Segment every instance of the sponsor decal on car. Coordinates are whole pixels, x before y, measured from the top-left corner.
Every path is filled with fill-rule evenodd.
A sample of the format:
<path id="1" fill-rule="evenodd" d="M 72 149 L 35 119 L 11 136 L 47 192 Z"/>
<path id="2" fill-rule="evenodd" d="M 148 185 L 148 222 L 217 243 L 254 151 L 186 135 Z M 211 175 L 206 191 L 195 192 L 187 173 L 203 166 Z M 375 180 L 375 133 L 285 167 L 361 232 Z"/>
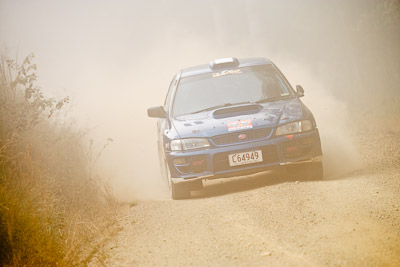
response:
<path id="1" fill-rule="evenodd" d="M 225 70 L 221 72 L 216 73 L 212 73 L 212 77 L 215 78 L 227 75 L 237 74 L 241 74 L 242 73 L 241 69 L 238 69 L 234 70 Z"/>
<path id="2" fill-rule="evenodd" d="M 241 134 L 237 137 L 241 140 L 246 139 L 247 135 L 246 137 L 246 134 Z"/>
<path id="3" fill-rule="evenodd" d="M 252 128 L 252 121 L 250 120 L 239 120 L 241 121 L 236 121 L 227 123 L 228 131 L 234 131 L 248 129 Z"/>

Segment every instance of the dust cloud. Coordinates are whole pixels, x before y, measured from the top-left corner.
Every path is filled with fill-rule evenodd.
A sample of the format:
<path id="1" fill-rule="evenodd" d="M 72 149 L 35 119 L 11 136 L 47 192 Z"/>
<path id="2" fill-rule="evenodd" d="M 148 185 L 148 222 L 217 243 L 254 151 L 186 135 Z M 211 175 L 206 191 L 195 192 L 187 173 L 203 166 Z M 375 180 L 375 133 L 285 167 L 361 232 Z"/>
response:
<path id="1" fill-rule="evenodd" d="M 354 117 L 350 115 L 350 111 L 345 102 L 332 95 L 333 88 L 323 84 L 317 78 L 312 76 L 312 73 L 304 71 L 304 67 L 296 64 L 289 64 L 287 69 L 283 70 L 289 80 L 294 81 L 298 81 L 303 87 L 305 91 L 305 96 L 302 100 L 312 111 L 317 122 L 317 127 L 319 128 L 323 153 L 324 175 L 324 179 L 334 178 L 338 176 L 363 168 L 361 158 L 355 147 L 356 135 L 356 128 L 353 121 Z"/>
<path id="2" fill-rule="evenodd" d="M 293 85 L 300 84 L 306 89 L 304 100 L 316 117 L 322 140 L 326 176 L 333 178 L 362 167 L 353 141 L 356 125 L 379 111 L 382 115 L 388 110 L 398 116 L 400 109 L 398 87 L 400 80 L 400 10 L 398 1 L 317 1 L 313 0 L 299 1 L 211 1 L 160 1 L 71 1 L 67 2 L 43 1 L 0 1 L 0 35 L 9 51 L 22 53 L 36 52 L 41 84 L 50 94 L 67 93 L 73 98 L 71 117 L 88 130 L 88 139 L 93 138 L 98 151 L 110 136 L 114 141 L 103 153 L 98 162 L 98 174 L 112 184 L 115 192 L 121 200 L 148 199 L 168 199 L 168 192 L 160 177 L 156 143 L 156 120 L 147 117 L 146 108 L 163 104 L 170 80 L 178 69 L 208 62 L 213 59 L 233 56 L 239 58 L 266 56 L 277 64 Z"/>

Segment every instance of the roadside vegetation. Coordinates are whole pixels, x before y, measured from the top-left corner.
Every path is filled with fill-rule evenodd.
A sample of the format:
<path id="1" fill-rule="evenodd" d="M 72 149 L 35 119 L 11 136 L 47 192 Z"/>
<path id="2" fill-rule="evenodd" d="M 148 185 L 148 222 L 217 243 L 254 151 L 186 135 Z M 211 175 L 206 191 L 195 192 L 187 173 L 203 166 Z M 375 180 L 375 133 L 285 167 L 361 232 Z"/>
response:
<path id="1" fill-rule="evenodd" d="M 113 230 L 112 220 L 115 209 L 110 209 L 110 205 L 116 205 L 109 187 L 105 186 L 93 173 L 94 164 L 102 151 L 95 153 L 93 149 L 93 143 L 86 145 L 84 141 L 84 132 L 74 129 L 68 121 L 56 117 L 69 101 L 68 97 L 58 100 L 46 97 L 37 83 L 37 72 L 33 54 L 28 56 L 20 63 L 9 59 L 3 51 L 0 55 L 0 266 L 62 266 L 85 265 L 101 243 Z M 113 140 L 109 139 L 104 146 L 104 148 Z"/>

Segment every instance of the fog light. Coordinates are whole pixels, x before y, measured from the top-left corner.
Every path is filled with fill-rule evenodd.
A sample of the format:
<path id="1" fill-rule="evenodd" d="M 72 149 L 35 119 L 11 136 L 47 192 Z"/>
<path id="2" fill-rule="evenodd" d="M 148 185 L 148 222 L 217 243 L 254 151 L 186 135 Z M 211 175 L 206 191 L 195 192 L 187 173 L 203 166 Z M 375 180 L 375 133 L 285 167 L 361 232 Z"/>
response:
<path id="1" fill-rule="evenodd" d="M 192 161 L 191 164 L 193 166 L 199 166 L 203 164 L 204 162 L 204 160 L 200 160 L 196 161 Z"/>
<path id="2" fill-rule="evenodd" d="M 299 147 L 299 145 L 297 141 L 292 141 L 288 142 L 283 145 L 284 151 L 286 157 L 295 157 L 300 156 L 300 153 L 301 147 Z"/>
<path id="3" fill-rule="evenodd" d="M 297 146 L 289 146 L 291 147 L 287 147 L 286 150 L 286 151 L 290 153 L 291 152 L 297 151 Z"/>
<path id="4" fill-rule="evenodd" d="M 198 173 L 203 172 L 205 171 L 207 166 L 207 162 L 205 158 L 205 156 L 194 156 L 190 158 L 190 169 L 192 173 Z"/>

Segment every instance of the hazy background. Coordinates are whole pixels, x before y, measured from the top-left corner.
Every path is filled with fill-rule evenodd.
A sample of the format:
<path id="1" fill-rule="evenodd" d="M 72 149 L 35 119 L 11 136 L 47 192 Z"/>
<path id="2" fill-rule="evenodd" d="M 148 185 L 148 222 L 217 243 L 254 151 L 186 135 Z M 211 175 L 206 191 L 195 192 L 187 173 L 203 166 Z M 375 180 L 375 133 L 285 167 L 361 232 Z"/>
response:
<path id="1" fill-rule="evenodd" d="M 354 125 L 381 116 L 400 116 L 400 0 L 384 0 L 322 1 L 318 0 L 290 1 L 187 0 L 155 1 L 36 1 L 0 0 L 0 42 L 11 58 L 21 60 L 31 52 L 35 53 L 39 76 L 39 83 L 49 95 L 60 97 L 69 95 L 72 99 L 68 116 L 75 120 L 77 127 L 88 129 L 87 138 L 93 138 L 100 148 L 109 136 L 115 140 L 105 151 L 99 163 L 99 174 L 110 180 L 121 199 L 128 200 L 139 198 L 168 198 L 164 186 L 160 181 L 156 143 L 156 119 L 146 118 L 147 107 L 162 105 L 170 80 L 179 69 L 208 62 L 213 59 L 234 56 L 240 58 L 260 56 L 267 57 L 276 63 L 293 85 L 301 84 L 305 89 L 304 101 L 313 111 L 320 129 L 325 158 L 325 169 L 328 176 L 333 177 L 361 167 L 360 161 L 353 145 Z"/>

